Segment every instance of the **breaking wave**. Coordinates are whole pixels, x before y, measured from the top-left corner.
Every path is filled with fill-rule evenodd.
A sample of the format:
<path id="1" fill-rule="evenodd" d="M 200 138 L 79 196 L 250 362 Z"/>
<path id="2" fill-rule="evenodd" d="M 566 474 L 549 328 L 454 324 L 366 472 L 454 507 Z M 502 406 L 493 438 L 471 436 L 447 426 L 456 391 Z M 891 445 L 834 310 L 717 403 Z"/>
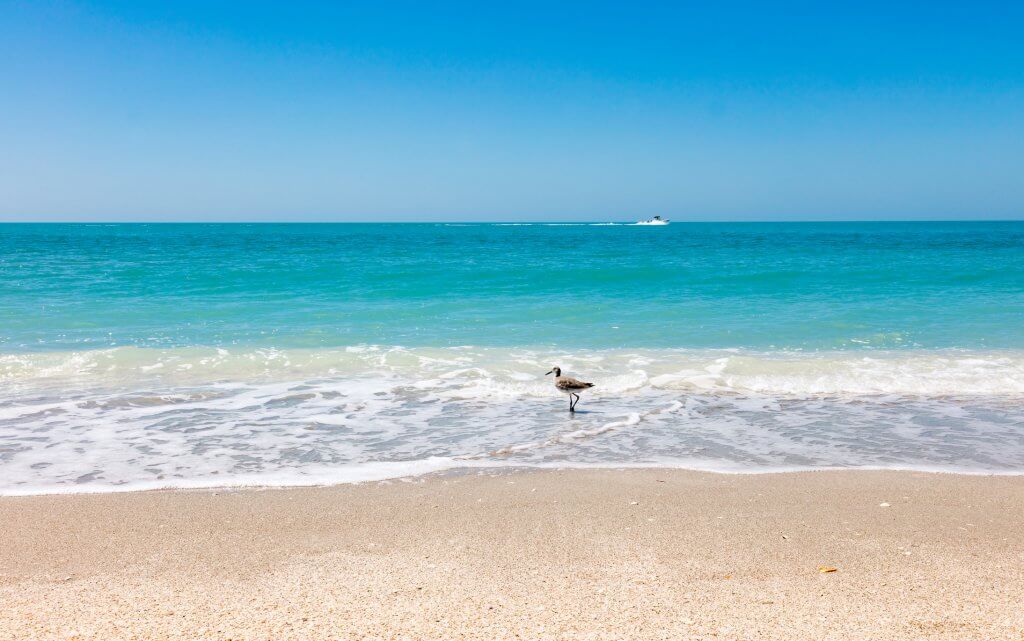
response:
<path id="1" fill-rule="evenodd" d="M 1024 351 L 758 352 L 735 350 L 599 350 L 570 352 L 540 348 L 409 348 L 368 345 L 333 349 L 121 348 L 89 351 L 0 354 L 0 494 L 231 485 L 304 485 L 378 479 L 464 466 L 659 465 L 728 471 L 872 467 L 1007 473 L 1024 473 Z M 543 374 L 553 365 L 594 383 L 574 416 Z"/>

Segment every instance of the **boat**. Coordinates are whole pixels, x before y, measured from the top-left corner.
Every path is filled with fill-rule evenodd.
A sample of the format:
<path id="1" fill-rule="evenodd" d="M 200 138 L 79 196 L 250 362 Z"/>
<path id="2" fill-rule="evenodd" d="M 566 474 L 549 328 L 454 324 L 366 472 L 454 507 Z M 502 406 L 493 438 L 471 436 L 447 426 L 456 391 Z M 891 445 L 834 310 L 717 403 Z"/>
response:
<path id="1" fill-rule="evenodd" d="M 657 215 L 652 218 L 644 221 L 638 221 L 635 225 L 668 225 L 670 221 L 667 220 L 658 215 Z"/>

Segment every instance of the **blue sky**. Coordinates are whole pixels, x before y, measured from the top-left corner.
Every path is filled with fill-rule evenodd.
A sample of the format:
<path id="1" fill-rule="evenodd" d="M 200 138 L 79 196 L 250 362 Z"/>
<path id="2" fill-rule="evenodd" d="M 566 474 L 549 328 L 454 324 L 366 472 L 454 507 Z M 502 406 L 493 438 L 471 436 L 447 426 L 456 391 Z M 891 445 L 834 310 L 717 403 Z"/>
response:
<path id="1" fill-rule="evenodd" d="M 493 3 L 175 2 L 0 2 L 0 220 L 620 220 L 661 214 L 677 220 L 990 219 L 1024 218 L 1024 3 L 994 3 L 780 3 Z"/>

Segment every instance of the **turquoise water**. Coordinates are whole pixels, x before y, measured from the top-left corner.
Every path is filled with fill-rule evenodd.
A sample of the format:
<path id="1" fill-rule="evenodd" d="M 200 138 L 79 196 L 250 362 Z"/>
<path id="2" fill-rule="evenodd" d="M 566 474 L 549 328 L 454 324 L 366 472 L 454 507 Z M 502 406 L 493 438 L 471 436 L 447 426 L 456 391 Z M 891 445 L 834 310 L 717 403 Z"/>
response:
<path id="1" fill-rule="evenodd" d="M 673 224 L 666 227 L 600 224 L 232 225 L 0 225 L 0 493 L 94 491 L 140 487 L 331 483 L 411 474 L 462 466 L 535 465 L 661 465 L 728 471 L 871 467 L 1024 474 L 1024 223 Z M 573 416 L 544 374 L 553 364 L 596 384 Z"/>
<path id="2" fill-rule="evenodd" d="M 391 225 L 4 225 L 0 230 L 0 351 L 92 348 L 102 346 L 258 345 L 309 348 L 367 344 L 422 346 L 479 345 L 491 346 L 638 347 L 790 349 L 1024 348 L 1024 223 L 677 224 L 666 227 L 613 226 Z"/>

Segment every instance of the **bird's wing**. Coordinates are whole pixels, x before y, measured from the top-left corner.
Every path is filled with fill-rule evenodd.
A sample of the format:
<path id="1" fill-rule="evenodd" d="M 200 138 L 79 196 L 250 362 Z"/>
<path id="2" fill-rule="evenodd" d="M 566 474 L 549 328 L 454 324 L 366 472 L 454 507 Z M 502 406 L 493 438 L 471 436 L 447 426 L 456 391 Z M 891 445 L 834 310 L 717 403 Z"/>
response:
<path id="1" fill-rule="evenodd" d="M 569 389 L 583 389 L 594 386 L 590 383 L 586 383 L 570 377 L 562 377 L 556 382 L 556 386 L 560 389 L 566 390 Z"/>

